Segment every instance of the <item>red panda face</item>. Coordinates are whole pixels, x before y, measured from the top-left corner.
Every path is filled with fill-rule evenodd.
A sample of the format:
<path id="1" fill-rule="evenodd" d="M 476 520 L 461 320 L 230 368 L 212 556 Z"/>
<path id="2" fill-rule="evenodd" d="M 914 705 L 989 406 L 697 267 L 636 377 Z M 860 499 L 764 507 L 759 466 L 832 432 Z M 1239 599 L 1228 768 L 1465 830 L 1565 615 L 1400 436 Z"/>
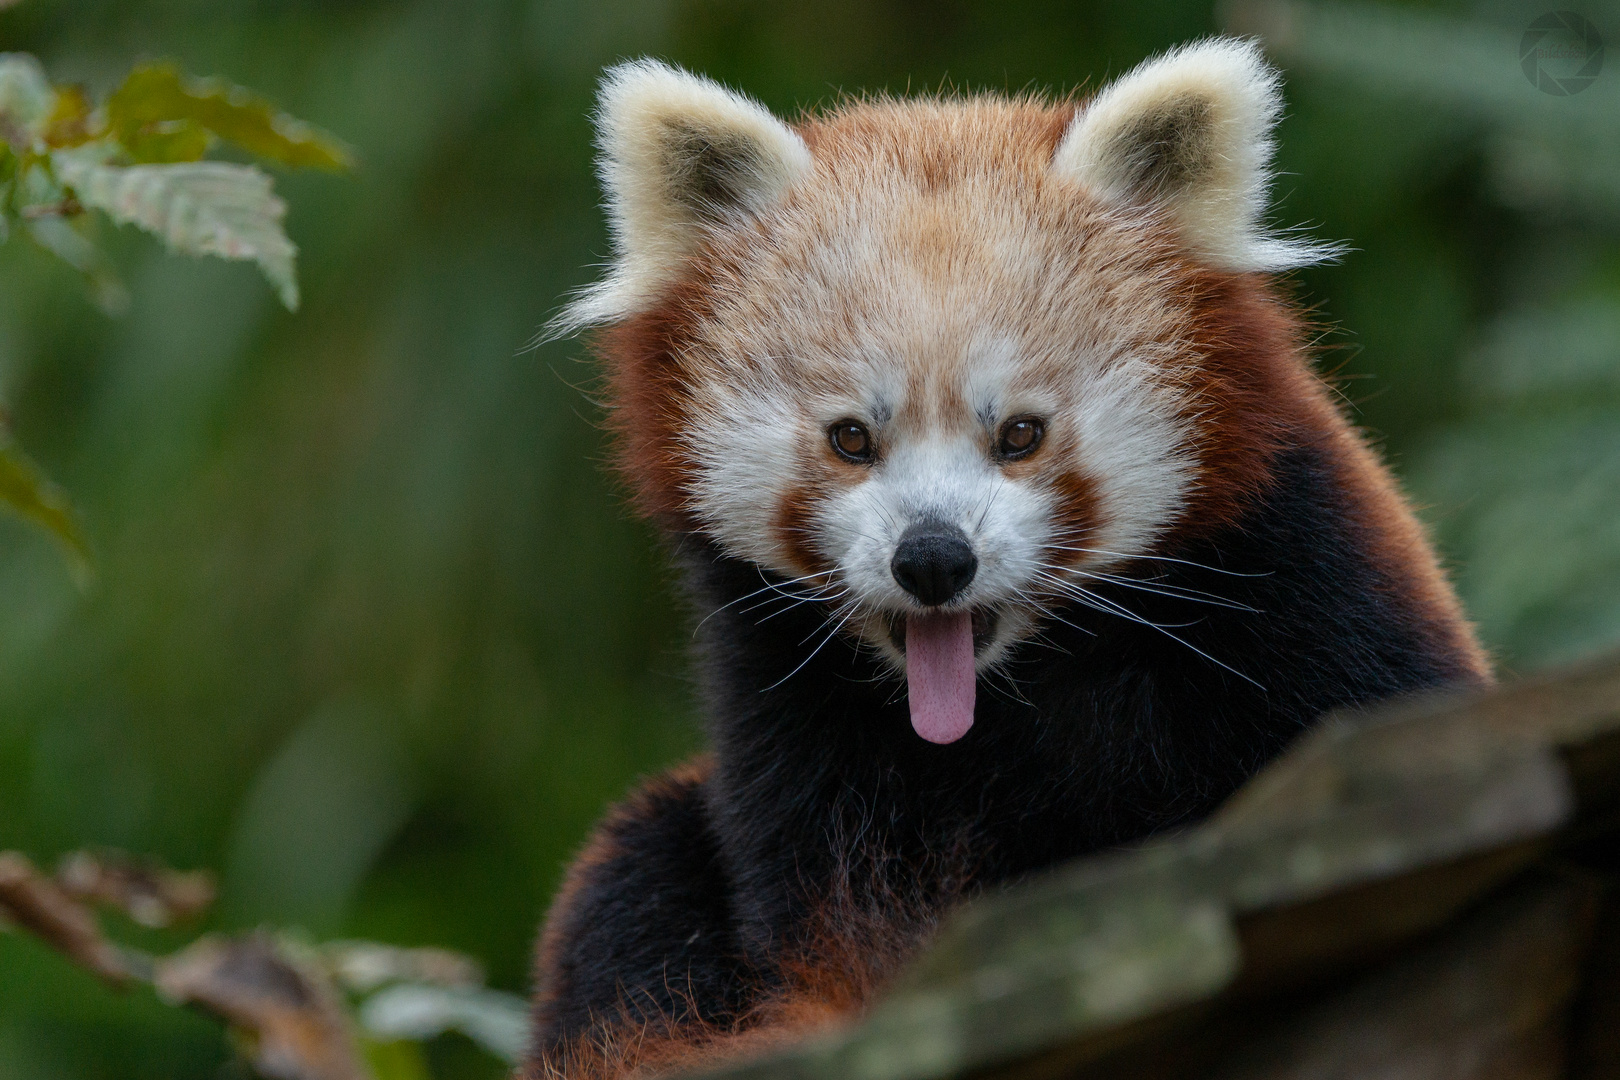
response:
<path id="1" fill-rule="evenodd" d="M 687 514 L 727 549 L 827 598 L 847 629 L 903 667 L 902 621 L 927 609 L 973 613 L 979 665 L 994 664 L 1009 643 L 1028 635 L 1081 569 L 1100 569 L 1150 548 L 1181 513 L 1197 466 L 1187 400 L 1178 382 L 1189 316 L 1164 265 L 1174 254 L 1151 230 L 1112 216 L 1072 182 L 1045 171 L 1059 127 L 1042 111 L 931 105 L 889 105 L 881 123 L 947 143 L 962 157 L 956 176 L 930 178 L 914 159 L 880 157 L 864 132 L 809 131 L 817 165 L 796 191 L 743 232 L 715 238 L 705 253 L 703 312 L 669 363 L 679 370 L 681 422 L 672 432 Z M 958 540 L 975 566 L 948 594 L 907 579 L 901 541 L 918 530 Z"/>
<path id="2" fill-rule="evenodd" d="M 1324 251 L 1263 236 L 1258 228 L 1277 101 L 1275 78 L 1250 45 L 1217 40 L 1172 53 L 1118 81 L 1086 106 L 992 99 L 859 102 L 792 128 L 713 83 L 646 61 L 610 73 L 599 112 L 603 171 L 619 254 L 610 277 L 581 295 L 559 321 L 560 330 L 610 322 L 602 340 L 623 464 L 643 506 L 680 529 L 694 529 L 827 605 L 830 620 L 904 669 L 945 649 L 955 669 L 992 666 L 1094 577 L 1153 549 L 1165 536 L 1253 480 L 1266 409 L 1245 406 L 1269 388 L 1228 356 L 1252 326 L 1233 323 L 1229 283 L 1249 272 L 1310 262 Z"/>

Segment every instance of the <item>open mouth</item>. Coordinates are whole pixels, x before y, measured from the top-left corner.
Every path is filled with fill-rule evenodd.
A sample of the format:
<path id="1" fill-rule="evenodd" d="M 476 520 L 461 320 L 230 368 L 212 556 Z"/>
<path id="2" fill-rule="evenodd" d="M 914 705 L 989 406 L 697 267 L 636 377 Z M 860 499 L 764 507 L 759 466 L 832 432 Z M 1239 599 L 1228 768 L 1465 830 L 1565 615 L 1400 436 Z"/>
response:
<path id="1" fill-rule="evenodd" d="M 976 693 L 976 660 L 991 641 L 997 620 L 995 613 L 985 608 L 961 612 L 934 611 L 889 616 L 888 629 L 891 640 L 906 658 L 905 674 L 912 725 L 917 735 L 931 744 L 950 744 L 962 738 L 974 724 Z"/>
<path id="2" fill-rule="evenodd" d="M 974 608 L 971 613 L 972 637 L 975 655 L 982 653 L 992 640 L 999 621 L 999 615 L 995 610 L 986 608 Z M 890 641 L 898 652 L 903 654 L 906 649 L 906 618 L 904 614 L 892 613 L 887 616 L 887 630 Z"/>

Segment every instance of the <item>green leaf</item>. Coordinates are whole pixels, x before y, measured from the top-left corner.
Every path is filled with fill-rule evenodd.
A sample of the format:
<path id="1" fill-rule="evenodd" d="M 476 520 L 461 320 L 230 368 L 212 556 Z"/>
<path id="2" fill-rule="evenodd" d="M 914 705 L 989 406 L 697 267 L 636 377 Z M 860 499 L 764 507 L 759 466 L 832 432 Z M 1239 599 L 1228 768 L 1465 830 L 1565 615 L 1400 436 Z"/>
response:
<path id="1" fill-rule="evenodd" d="M 51 109 L 44 122 L 42 136 L 48 146 L 59 147 L 79 145 L 95 136 L 91 129 L 93 109 L 83 88 L 76 86 L 56 87 Z"/>
<path id="2" fill-rule="evenodd" d="M 12 149 L 20 152 L 30 149 L 42 134 L 54 102 L 54 95 L 39 63 L 33 56 L 21 53 L 0 53 L 0 136 Z"/>
<path id="3" fill-rule="evenodd" d="M 132 160 L 138 163 L 165 164 L 201 160 L 214 143 L 214 136 L 204 127 L 190 120 L 152 122 L 132 132 L 123 133 L 119 139 Z"/>
<path id="4" fill-rule="evenodd" d="M 0 502 L 16 513 L 49 531 L 66 550 L 76 576 L 83 580 L 90 574 L 90 552 L 76 515 L 64 495 L 29 461 L 12 447 L 0 444 Z"/>
<path id="5" fill-rule="evenodd" d="M 254 167 L 217 162 L 198 162 L 120 167 L 103 163 L 87 148 L 54 153 L 51 160 L 58 177 L 69 186 L 84 206 L 104 211 L 120 224 L 131 224 L 160 236 L 175 251 L 256 262 L 288 310 L 297 310 L 298 294 L 294 265 L 296 249 L 281 228 L 286 204 L 273 193 L 271 178 Z"/>
<path id="6" fill-rule="evenodd" d="M 271 103 L 244 89 L 218 80 L 190 80 L 171 64 L 137 66 L 106 103 L 111 132 L 139 163 L 196 160 L 206 151 L 209 133 L 228 141 L 261 158 L 292 167 L 314 167 L 340 172 L 353 166 L 352 152 L 333 136 L 277 110 Z"/>
<path id="7" fill-rule="evenodd" d="M 428 1040 L 450 1030 L 460 1031 L 493 1055 L 514 1064 L 520 1060 L 526 1047 L 529 1020 L 527 1002 L 518 996 L 479 987 L 448 987 L 413 982 L 394 984 L 365 1000 L 358 1013 L 361 1026 L 373 1039 Z"/>

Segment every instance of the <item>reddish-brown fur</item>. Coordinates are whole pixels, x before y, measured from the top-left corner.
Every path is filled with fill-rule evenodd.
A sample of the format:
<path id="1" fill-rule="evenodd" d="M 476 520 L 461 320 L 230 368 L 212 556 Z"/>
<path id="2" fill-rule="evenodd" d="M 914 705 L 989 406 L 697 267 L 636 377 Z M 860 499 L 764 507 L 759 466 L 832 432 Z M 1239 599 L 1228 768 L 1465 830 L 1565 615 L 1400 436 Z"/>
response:
<path id="1" fill-rule="evenodd" d="M 1328 449 L 1366 525 L 1364 540 L 1386 572 L 1385 588 L 1404 596 L 1418 598 L 1420 608 L 1432 614 L 1432 629 L 1446 639 L 1449 647 L 1467 656 L 1474 675 L 1485 682 L 1493 678 L 1488 657 L 1473 635 L 1436 556 L 1390 475 L 1344 417 L 1331 389 L 1303 363 L 1305 324 L 1300 314 L 1261 277 L 1204 271 L 1193 274 L 1195 325 L 1202 362 L 1194 368 L 1199 401 L 1208 407 L 1199 420 L 1206 435 L 1199 486 L 1175 536 L 1195 536 L 1236 520 L 1246 502 L 1263 493 L 1269 480 L 1268 463 L 1283 446 L 1307 441 Z"/>
<path id="2" fill-rule="evenodd" d="M 781 501 L 776 516 L 775 528 L 781 546 L 801 574 L 826 574 L 832 569 L 826 555 L 815 546 L 812 517 L 815 506 L 825 494 L 829 486 L 824 477 L 819 479 L 805 479 L 795 485 Z M 824 466 L 814 471 L 822 473 L 826 471 Z"/>
<path id="3" fill-rule="evenodd" d="M 690 276 L 665 296 L 660 304 L 598 333 L 593 345 L 604 366 L 607 382 L 608 427 L 615 437 L 615 465 L 628 482 L 636 507 L 645 515 L 675 532 L 692 525 L 685 497 L 693 464 L 679 451 L 678 432 L 688 415 L 687 399 L 694 387 L 684 375 L 679 357 L 706 309 L 707 284 L 702 261 L 694 258 Z"/>

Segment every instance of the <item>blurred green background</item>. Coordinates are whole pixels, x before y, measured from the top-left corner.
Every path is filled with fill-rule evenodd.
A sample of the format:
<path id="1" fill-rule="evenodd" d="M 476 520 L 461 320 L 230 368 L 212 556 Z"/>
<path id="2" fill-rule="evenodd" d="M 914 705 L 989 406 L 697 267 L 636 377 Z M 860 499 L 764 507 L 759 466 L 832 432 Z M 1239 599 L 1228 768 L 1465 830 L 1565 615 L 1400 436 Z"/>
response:
<path id="1" fill-rule="evenodd" d="M 81 593 L 46 536 L 0 516 L 0 843 L 45 860 L 85 844 L 116 846 L 222 872 L 217 926 L 300 925 L 313 934 L 448 945 L 480 956 L 497 986 L 524 989 L 530 940 L 562 867 L 597 815 L 637 777 L 697 747 L 680 608 L 650 531 L 629 518 L 607 476 L 580 343 L 524 348 L 567 289 L 589 280 L 608 249 L 590 168 L 589 105 L 603 64 L 652 53 L 722 78 L 788 115 L 853 90 L 1090 86 L 1166 46 L 1225 27 L 1262 33 L 1289 77 L 1275 220 L 1355 245 L 1342 263 L 1296 275 L 1293 287 L 1322 327 L 1322 357 L 1423 508 L 1505 673 L 1526 671 L 1620 642 L 1620 63 L 1575 97 L 1541 94 L 1520 72 L 1519 36 L 1543 3 L 1334 6 L 870 0 L 787 5 L 720 0 L 304 0 L 28 0 L 0 13 L 0 49 L 35 52 L 53 79 L 107 92 L 137 59 L 160 57 L 255 88 L 354 144 L 363 162 L 355 176 L 282 175 L 306 304 L 289 316 L 250 266 L 167 256 L 149 237 L 103 228 L 134 297 L 126 317 L 101 315 L 74 274 L 18 237 L 0 247 L 0 391 L 19 441 L 81 506 L 98 558 L 98 582 Z M 215 1024 L 137 994 L 120 998 L 25 939 L 0 934 L 0 1078 L 242 1076 Z M 455 1036 L 431 1048 L 439 1076 L 497 1076 L 501 1068 Z M 1620 44 L 1615 10 L 1588 6 L 1579 10 Z"/>

